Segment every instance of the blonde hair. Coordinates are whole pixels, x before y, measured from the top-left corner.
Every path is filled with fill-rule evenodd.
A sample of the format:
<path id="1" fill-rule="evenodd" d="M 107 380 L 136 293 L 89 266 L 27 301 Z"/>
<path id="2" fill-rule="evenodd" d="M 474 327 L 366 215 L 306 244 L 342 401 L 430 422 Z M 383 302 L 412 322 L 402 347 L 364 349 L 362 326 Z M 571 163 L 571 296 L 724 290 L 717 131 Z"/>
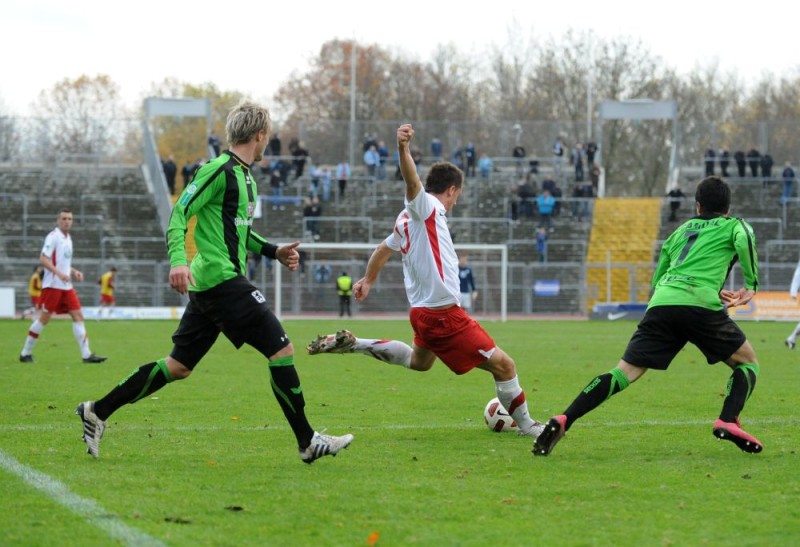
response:
<path id="1" fill-rule="evenodd" d="M 227 117 L 226 124 L 226 134 L 229 145 L 233 146 L 247 143 L 251 141 L 259 131 L 264 131 L 269 134 L 271 126 L 271 121 L 269 111 L 264 107 L 248 100 L 242 99 L 236 106 L 232 108 Z"/>

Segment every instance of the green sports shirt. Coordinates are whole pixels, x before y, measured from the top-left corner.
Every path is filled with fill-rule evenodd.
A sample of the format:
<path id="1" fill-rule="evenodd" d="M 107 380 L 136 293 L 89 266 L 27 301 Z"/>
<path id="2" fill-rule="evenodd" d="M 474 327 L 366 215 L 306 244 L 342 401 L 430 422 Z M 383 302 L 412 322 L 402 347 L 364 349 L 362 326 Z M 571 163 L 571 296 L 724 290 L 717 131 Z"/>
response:
<path id="1" fill-rule="evenodd" d="M 219 156 L 200 167 L 191 182 L 183 191 L 172 210 L 166 236 L 171 266 L 188 265 L 185 244 L 188 220 L 193 216 L 197 217 L 194 235 L 197 253 L 189 266 L 196 284 L 189 287 L 189 291 L 202 291 L 210 289 L 231 278 L 245 275 L 247 251 L 274 257 L 274 247 L 252 230 L 252 221 L 258 195 L 255 181 L 247 165 L 233 153 L 226 150 Z"/>
<path id="2" fill-rule="evenodd" d="M 744 288 L 758 291 L 758 265 L 753 228 L 742 219 L 730 217 L 701 215 L 685 222 L 674 231 L 664 243 L 652 281 L 654 292 L 648 306 L 682 305 L 697 306 L 713 310 L 724 310 L 719 295 L 732 268 L 738 259 L 744 278 Z"/>

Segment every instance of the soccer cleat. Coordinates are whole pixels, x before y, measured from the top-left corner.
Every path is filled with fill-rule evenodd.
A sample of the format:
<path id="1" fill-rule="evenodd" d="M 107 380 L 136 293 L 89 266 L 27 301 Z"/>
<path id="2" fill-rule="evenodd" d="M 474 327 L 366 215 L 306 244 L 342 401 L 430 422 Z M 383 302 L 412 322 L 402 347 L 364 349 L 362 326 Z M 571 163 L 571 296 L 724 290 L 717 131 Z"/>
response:
<path id="1" fill-rule="evenodd" d="M 788 338 L 785 340 L 785 344 L 788 348 L 793 350 L 795 347 L 795 340 Z"/>
<path id="2" fill-rule="evenodd" d="M 339 330 L 336 334 L 324 335 L 318 335 L 316 339 L 311 342 L 306 348 L 309 354 L 313 355 L 321 353 L 346 353 L 353 352 L 356 343 L 356 339 L 349 330 Z"/>
<path id="3" fill-rule="evenodd" d="M 322 433 L 314 432 L 311 442 L 307 448 L 299 450 L 299 454 L 303 462 L 310 464 L 319 458 L 328 455 L 335 456 L 339 451 L 348 447 L 353 439 L 353 434 L 348 434 L 341 436 L 335 436 L 327 435 Z"/>
<path id="4" fill-rule="evenodd" d="M 533 426 L 526 431 L 519 430 L 518 433 L 519 436 L 529 436 L 537 438 L 542 434 L 546 426 L 540 422 L 534 420 Z"/>
<path id="5" fill-rule="evenodd" d="M 94 412 L 94 401 L 87 401 L 79 404 L 75 412 L 81 418 L 83 426 L 83 439 L 87 446 L 87 453 L 91 455 L 95 458 L 99 458 L 99 442 L 103 435 L 105 428 L 105 422 L 98 417 Z"/>
<path id="6" fill-rule="evenodd" d="M 32 354 L 24 355 L 20 354 L 19 358 L 19 362 L 28 363 L 33 363 L 35 362 L 33 358 Z"/>
<path id="7" fill-rule="evenodd" d="M 755 438 L 742 429 L 737 418 L 735 423 L 725 422 L 720 419 L 716 420 L 713 426 L 713 432 L 714 436 L 721 440 L 729 440 L 736 444 L 742 451 L 750 453 L 760 453 L 763 449 L 763 444 Z"/>
<path id="8" fill-rule="evenodd" d="M 102 356 L 98 356 L 92 353 L 89 357 L 83 358 L 83 362 L 86 363 L 101 363 L 107 360 L 107 357 Z"/>
<path id="9" fill-rule="evenodd" d="M 532 451 L 534 455 L 541 456 L 545 456 L 549 454 L 561 438 L 565 435 L 566 429 L 566 421 L 567 419 L 565 415 L 558 415 L 551 418 L 546 424 L 542 433 L 535 439 Z"/>

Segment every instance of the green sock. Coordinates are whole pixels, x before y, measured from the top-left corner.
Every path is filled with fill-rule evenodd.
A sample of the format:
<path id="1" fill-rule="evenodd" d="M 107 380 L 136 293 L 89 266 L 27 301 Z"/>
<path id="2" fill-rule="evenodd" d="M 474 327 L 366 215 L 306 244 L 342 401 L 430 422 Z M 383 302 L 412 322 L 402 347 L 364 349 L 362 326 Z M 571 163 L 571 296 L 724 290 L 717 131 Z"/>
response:
<path id="1" fill-rule="evenodd" d="M 304 412 L 305 403 L 299 378 L 293 363 L 293 355 L 269 361 L 269 367 L 271 378 L 271 386 L 274 394 L 285 416 L 297 439 L 300 449 L 308 446 L 313 436 L 314 431 L 308 422 Z"/>
<path id="2" fill-rule="evenodd" d="M 155 362 L 146 364 L 133 371 L 103 398 L 95 402 L 94 411 L 101 420 L 106 420 L 112 413 L 125 404 L 134 403 L 142 398 L 155 392 L 174 380 L 173 379 L 163 358 Z"/>
<path id="3" fill-rule="evenodd" d="M 733 371 L 728 381 L 725 397 L 721 413 L 719 417 L 722 421 L 729 422 L 735 422 L 754 389 L 760 366 L 756 363 L 745 363 L 737 366 Z"/>
<path id="4" fill-rule="evenodd" d="M 602 375 L 596 377 L 586 386 L 567 409 L 564 413 L 567 417 L 566 429 L 570 428 L 573 422 L 587 413 L 593 410 L 613 395 L 623 390 L 629 386 L 630 382 L 622 370 L 618 368 L 614 369 Z"/>

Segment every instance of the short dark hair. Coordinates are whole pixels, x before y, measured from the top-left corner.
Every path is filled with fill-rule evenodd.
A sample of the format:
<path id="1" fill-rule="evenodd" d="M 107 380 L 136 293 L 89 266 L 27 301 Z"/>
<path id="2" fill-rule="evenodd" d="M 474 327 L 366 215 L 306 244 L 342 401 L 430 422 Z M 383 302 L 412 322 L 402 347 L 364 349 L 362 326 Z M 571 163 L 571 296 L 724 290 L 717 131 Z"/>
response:
<path id="1" fill-rule="evenodd" d="M 730 207 L 731 193 L 729 185 L 721 178 L 717 176 L 709 176 L 704 179 L 698 184 L 695 195 L 696 202 L 700 204 L 701 212 L 710 213 L 725 214 L 729 212 Z"/>
<path id="2" fill-rule="evenodd" d="M 434 194 L 443 194 L 451 185 L 457 188 L 461 188 L 463 181 L 463 172 L 456 166 L 449 162 L 444 161 L 434 163 L 430 168 L 426 178 L 425 187 L 425 191 Z"/>

